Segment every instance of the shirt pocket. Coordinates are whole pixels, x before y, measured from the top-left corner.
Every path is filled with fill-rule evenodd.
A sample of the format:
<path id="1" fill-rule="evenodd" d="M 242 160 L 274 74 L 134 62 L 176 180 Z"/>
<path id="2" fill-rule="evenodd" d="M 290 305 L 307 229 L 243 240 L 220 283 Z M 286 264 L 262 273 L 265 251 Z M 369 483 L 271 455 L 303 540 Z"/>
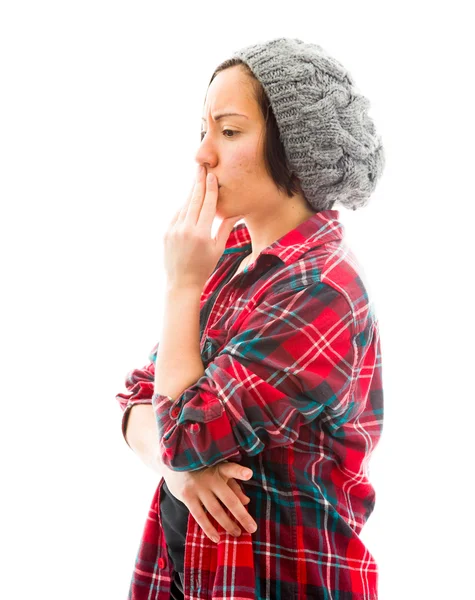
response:
<path id="1" fill-rule="evenodd" d="M 203 362 L 208 363 L 214 358 L 225 345 L 227 341 L 228 329 L 209 329 L 205 338 L 201 352 L 201 355 Z"/>

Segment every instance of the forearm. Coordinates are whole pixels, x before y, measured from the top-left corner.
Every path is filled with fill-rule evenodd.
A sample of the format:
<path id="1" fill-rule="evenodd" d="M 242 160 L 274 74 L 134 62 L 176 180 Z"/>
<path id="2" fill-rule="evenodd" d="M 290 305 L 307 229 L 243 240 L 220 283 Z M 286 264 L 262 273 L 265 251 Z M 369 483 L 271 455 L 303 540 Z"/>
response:
<path id="1" fill-rule="evenodd" d="M 185 389 L 196 383 L 205 373 L 200 351 L 200 330 L 199 323 L 201 290 L 193 287 L 168 287 L 166 293 L 161 341 L 158 349 L 155 368 L 155 380 L 154 389 L 155 393 L 167 395 L 174 399 L 181 395 Z"/>
<path id="2" fill-rule="evenodd" d="M 200 353 L 199 322 L 201 292 L 194 288 L 167 288 L 162 332 L 156 358 L 154 392 L 167 395 L 174 399 L 190 386 L 197 382 L 205 372 Z M 169 470 L 160 460 L 160 454 L 157 424 L 152 404 L 138 404 L 131 408 L 126 427 L 126 441 L 132 449 L 146 465 L 162 476 Z"/>
<path id="3" fill-rule="evenodd" d="M 130 409 L 126 429 L 126 441 L 132 449 L 140 458 L 144 464 L 153 470 L 162 477 L 169 469 L 160 461 L 159 444 L 157 426 L 152 404 L 137 404 Z"/>

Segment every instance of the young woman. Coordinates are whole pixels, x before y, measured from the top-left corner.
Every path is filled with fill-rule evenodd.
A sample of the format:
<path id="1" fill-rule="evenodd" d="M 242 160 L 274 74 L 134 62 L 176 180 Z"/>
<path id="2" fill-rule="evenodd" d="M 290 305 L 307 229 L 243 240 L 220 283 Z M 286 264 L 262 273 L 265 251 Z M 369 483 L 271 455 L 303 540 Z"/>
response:
<path id="1" fill-rule="evenodd" d="M 195 158 L 200 168 L 191 195 L 172 220 L 164 240 L 167 284 L 162 338 L 150 353 L 148 365 L 127 374 L 127 392 L 116 395 L 123 413 L 123 432 L 129 445 L 163 476 L 154 495 L 135 565 L 128 599 L 205 598 L 301 599 L 324 598 L 371 600 L 377 599 L 377 564 L 358 536 L 374 507 L 375 492 L 368 479 L 368 460 L 382 435 L 383 399 L 379 325 L 353 253 L 348 249 L 336 204 L 354 210 L 365 205 L 384 169 L 384 151 L 367 111 L 369 102 L 355 90 L 350 74 L 320 47 L 297 39 L 279 38 L 244 48 L 215 70 L 206 94 L 200 144 Z M 215 239 L 210 236 L 214 217 L 223 219 Z"/>

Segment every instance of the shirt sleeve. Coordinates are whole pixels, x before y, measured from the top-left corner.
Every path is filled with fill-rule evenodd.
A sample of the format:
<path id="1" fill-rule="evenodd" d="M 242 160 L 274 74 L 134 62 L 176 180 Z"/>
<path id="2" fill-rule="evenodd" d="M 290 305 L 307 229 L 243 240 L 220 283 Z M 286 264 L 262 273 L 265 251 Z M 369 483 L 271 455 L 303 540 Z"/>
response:
<path id="1" fill-rule="evenodd" d="M 236 332 L 209 363 L 202 377 L 172 402 L 166 395 L 152 394 L 152 401 L 158 427 L 162 462 L 171 469 L 192 471 L 230 459 L 238 462 L 245 455 L 254 456 L 266 449 L 292 444 L 299 436 L 300 427 L 320 417 L 326 419 L 329 427 L 337 428 L 349 418 L 352 410 L 351 396 L 353 387 L 356 355 L 354 343 L 355 326 L 351 308 L 344 295 L 325 283 L 315 282 L 298 289 L 287 288 L 269 294 L 252 308 Z"/>
<path id="2" fill-rule="evenodd" d="M 134 369 L 127 373 L 125 381 L 126 392 L 121 392 L 116 395 L 116 399 L 119 403 L 119 405 L 123 412 L 121 429 L 123 437 L 128 444 L 125 436 L 128 418 L 131 408 L 136 404 L 152 404 L 152 397 L 154 390 L 155 368 L 155 364 L 159 343 L 157 342 L 148 355 L 149 362 L 141 368 Z"/>

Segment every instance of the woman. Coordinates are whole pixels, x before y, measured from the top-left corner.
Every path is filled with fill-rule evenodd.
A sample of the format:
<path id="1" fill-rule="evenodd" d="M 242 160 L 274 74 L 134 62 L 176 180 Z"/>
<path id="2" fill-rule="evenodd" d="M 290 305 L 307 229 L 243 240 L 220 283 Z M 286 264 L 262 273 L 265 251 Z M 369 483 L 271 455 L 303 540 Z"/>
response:
<path id="1" fill-rule="evenodd" d="M 116 395 L 123 412 L 123 433 L 132 449 L 144 447 L 145 431 L 149 431 L 148 459 L 163 475 L 153 499 L 138 553 L 129 594 L 130 599 L 161 598 L 328 598 L 376 600 L 377 596 L 377 564 L 358 536 L 374 507 L 375 492 L 368 479 L 368 462 L 382 431 L 383 399 L 379 326 L 355 259 L 347 245 L 335 203 L 353 210 L 365 205 L 384 169 L 384 148 L 366 111 L 370 103 L 355 90 L 350 74 L 319 46 L 296 39 L 279 38 L 244 48 L 216 69 L 207 91 L 197 163 L 202 167 L 187 201 L 174 217 L 164 239 L 167 286 L 161 342 L 151 351 L 149 364 L 127 374 L 127 392 Z M 215 240 L 210 237 L 214 216 L 223 219 Z M 251 480 L 237 472 L 242 465 L 253 471 Z M 236 538 L 231 533 L 233 524 L 244 528 Z M 249 521 L 257 523 L 257 530 L 246 530 Z"/>

